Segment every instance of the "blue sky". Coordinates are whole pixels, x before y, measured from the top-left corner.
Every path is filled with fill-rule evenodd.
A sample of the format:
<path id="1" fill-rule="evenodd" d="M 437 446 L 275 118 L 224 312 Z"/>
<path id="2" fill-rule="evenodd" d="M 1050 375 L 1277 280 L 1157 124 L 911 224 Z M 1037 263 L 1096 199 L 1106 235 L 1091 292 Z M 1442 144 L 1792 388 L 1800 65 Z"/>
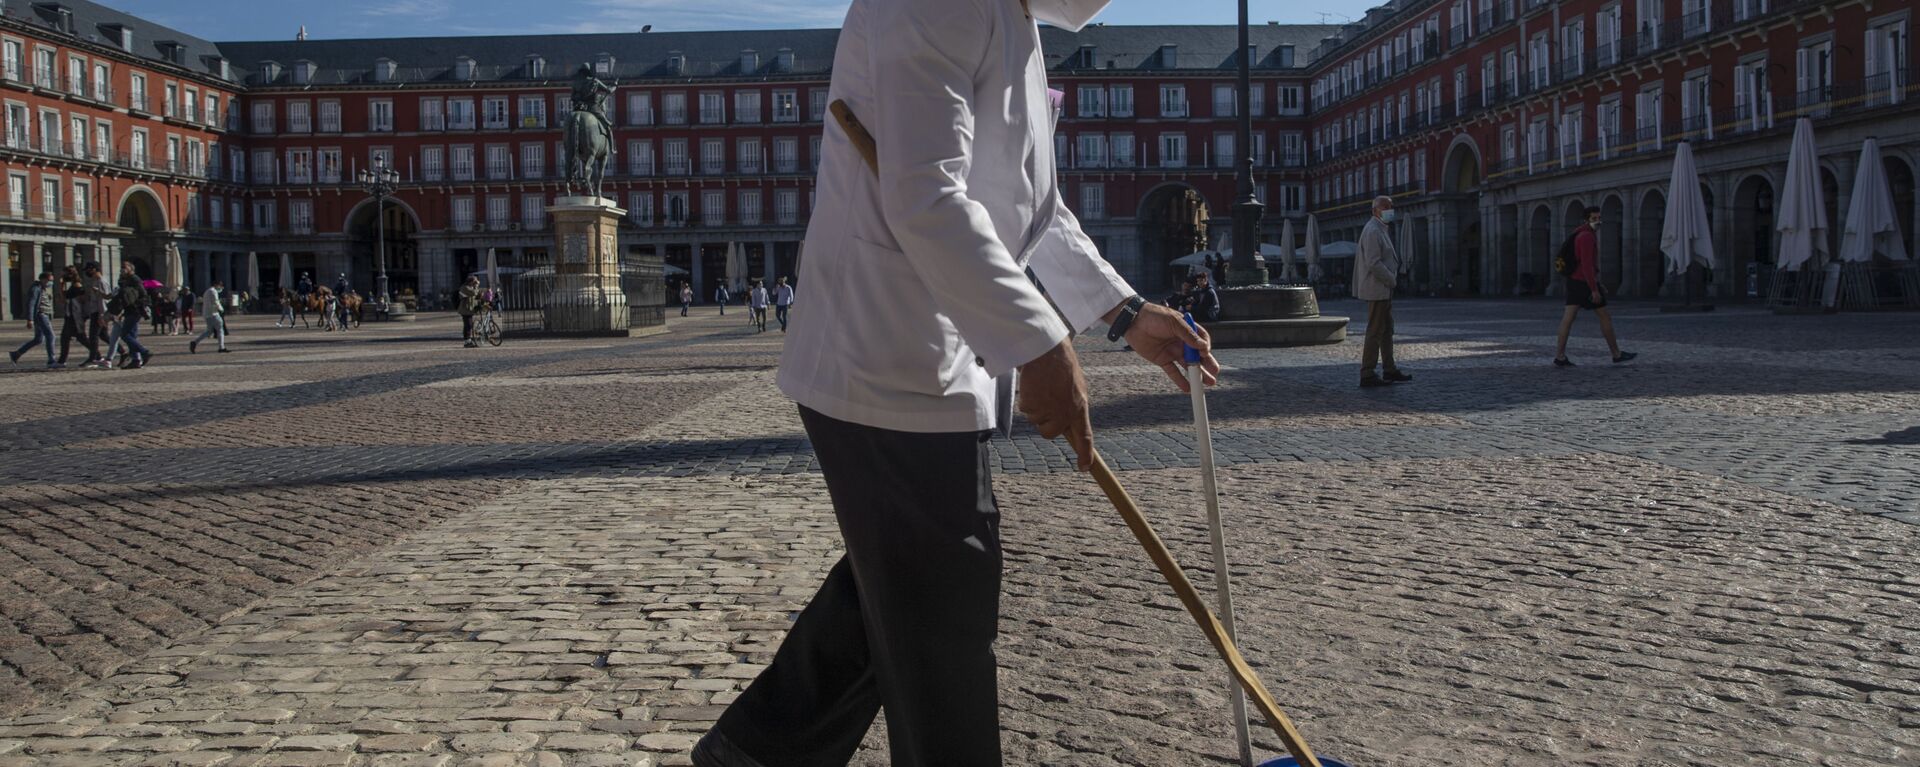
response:
<path id="1" fill-rule="evenodd" d="M 477 0 L 328 0 L 282 5 L 272 0 L 101 0 L 107 5 L 214 41 L 292 39 L 302 24 L 313 38 L 329 38 L 637 31 L 649 23 L 658 31 L 837 26 L 848 0 Z M 1114 24 L 1233 23 L 1237 6 L 1230 0 L 1173 3 L 1166 0 L 1115 0 L 1098 20 Z M 1270 20 L 1292 23 L 1334 23 L 1355 19 L 1377 2 L 1346 0 L 1252 0 L 1250 15 L 1255 24 Z"/>

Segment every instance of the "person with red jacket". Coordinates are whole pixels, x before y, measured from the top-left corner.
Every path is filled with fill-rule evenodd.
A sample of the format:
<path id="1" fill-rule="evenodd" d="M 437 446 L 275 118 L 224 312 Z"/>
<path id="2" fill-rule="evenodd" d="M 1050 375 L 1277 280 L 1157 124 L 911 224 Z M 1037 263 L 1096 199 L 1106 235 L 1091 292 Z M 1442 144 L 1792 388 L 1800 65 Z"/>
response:
<path id="1" fill-rule="evenodd" d="M 1573 366 L 1566 353 L 1568 338 L 1578 312 L 1582 309 L 1593 310 L 1599 319 L 1602 333 L 1611 351 L 1613 363 L 1625 363 L 1637 355 L 1620 349 L 1598 276 L 1598 239 L 1597 230 L 1600 223 L 1601 211 L 1599 207 L 1588 207 L 1585 212 L 1585 220 L 1571 235 L 1570 269 L 1567 275 L 1565 309 L 1559 329 L 1554 365 L 1564 367 Z"/>

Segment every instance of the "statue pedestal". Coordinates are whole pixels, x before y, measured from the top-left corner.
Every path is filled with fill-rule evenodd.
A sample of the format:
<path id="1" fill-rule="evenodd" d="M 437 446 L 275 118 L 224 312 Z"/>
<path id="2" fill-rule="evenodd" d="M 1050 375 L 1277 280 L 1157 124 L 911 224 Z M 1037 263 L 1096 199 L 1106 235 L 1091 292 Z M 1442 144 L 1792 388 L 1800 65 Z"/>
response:
<path id="1" fill-rule="evenodd" d="M 617 229 L 620 219 L 627 214 L 611 200 L 595 197 L 560 197 L 547 210 L 553 222 L 555 237 L 554 284 L 545 306 L 545 332 L 560 334 L 627 335 L 630 321 L 628 302 L 620 283 Z"/>
<path id="2" fill-rule="evenodd" d="M 1339 343 L 1345 340 L 1348 317 L 1320 315 L 1316 293 L 1309 287 L 1297 285 L 1257 285 L 1220 289 L 1221 320 L 1204 324 L 1215 348 L 1279 347 Z"/>

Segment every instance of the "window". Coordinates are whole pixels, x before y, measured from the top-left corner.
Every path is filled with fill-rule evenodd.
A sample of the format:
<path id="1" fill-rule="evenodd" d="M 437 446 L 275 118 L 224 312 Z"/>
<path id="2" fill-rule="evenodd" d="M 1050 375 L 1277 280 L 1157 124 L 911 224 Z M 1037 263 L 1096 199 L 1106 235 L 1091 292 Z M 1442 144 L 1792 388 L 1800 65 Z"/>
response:
<path id="1" fill-rule="evenodd" d="M 541 179 L 545 177 L 546 154 L 544 142 L 522 143 L 521 150 L 521 179 Z"/>
<path id="2" fill-rule="evenodd" d="M 720 226 L 725 224 L 725 192 L 721 190 L 706 190 L 702 192 L 701 212 L 701 223 L 705 226 Z"/>
<path id="3" fill-rule="evenodd" d="M 275 117 L 274 102 L 267 100 L 253 102 L 251 109 L 251 131 L 256 134 L 267 135 L 275 132 Z"/>
<path id="4" fill-rule="evenodd" d="M 1132 117 L 1134 112 L 1134 94 L 1132 85 L 1114 85 L 1109 88 L 1108 92 L 1111 98 L 1110 106 L 1112 117 Z"/>
<path id="5" fill-rule="evenodd" d="M 1159 136 L 1160 167 L 1169 168 L 1176 168 L 1185 167 L 1186 159 L 1187 137 L 1182 133 L 1164 133 Z"/>
<path id="6" fill-rule="evenodd" d="M 1080 85 L 1077 90 L 1077 116 L 1082 117 L 1105 117 L 1106 109 L 1105 88 L 1097 85 Z"/>
<path id="7" fill-rule="evenodd" d="M 1560 151 L 1559 160 L 1562 165 L 1579 165 L 1584 138 L 1583 111 L 1579 109 L 1571 109 L 1562 115 L 1560 125 Z"/>
<path id="8" fill-rule="evenodd" d="M 273 184 L 276 180 L 277 165 L 274 151 L 270 149 L 256 149 L 253 153 L 253 182 L 259 184 Z"/>
<path id="9" fill-rule="evenodd" d="M 500 144 L 493 144 L 486 147 L 487 176 L 489 180 L 506 180 L 512 178 L 512 154 L 511 149 L 508 145 Z"/>
<path id="10" fill-rule="evenodd" d="M 647 92 L 630 92 L 627 96 L 627 124 L 631 126 L 644 126 L 654 124 L 654 118 L 651 93 Z"/>
<path id="11" fill-rule="evenodd" d="M 1184 85 L 1164 84 L 1160 86 L 1161 117 L 1187 117 L 1187 106 Z"/>
<path id="12" fill-rule="evenodd" d="M 773 99 L 772 116 L 773 122 L 799 122 L 799 116 L 797 98 L 797 92 L 789 89 L 783 90 L 774 90 L 772 94 Z"/>
<path id="13" fill-rule="evenodd" d="M 797 190 L 791 189 L 776 189 L 775 194 L 775 220 L 777 224 L 789 226 L 797 224 Z"/>
<path id="14" fill-rule="evenodd" d="M 757 189 L 740 190 L 738 195 L 739 215 L 739 223 L 743 225 L 760 225 L 762 221 L 762 192 Z"/>
<path id="15" fill-rule="evenodd" d="M 244 183 L 246 176 L 246 155 L 243 149 L 236 147 L 229 149 L 229 179 L 234 183 Z M 144 153 L 144 135 L 138 135 L 139 143 Z"/>
<path id="16" fill-rule="evenodd" d="M 17 40 L 6 40 L 0 43 L 0 73 L 6 80 L 18 82 L 24 79 L 22 73 L 24 58 L 24 47 L 22 42 Z"/>
<path id="17" fill-rule="evenodd" d="M 288 223 L 290 232 L 297 234 L 311 234 L 313 230 L 313 208 L 311 200 L 303 199 L 289 200 L 288 211 Z"/>
<path id="18" fill-rule="evenodd" d="M 18 103 L 8 103 L 6 107 L 7 123 L 6 127 L 7 145 L 13 148 L 29 148 L 31 144 L 30 139 L 31 127 L 28 106 Z"/>
<path id="19" fill-rule="evenodd" d="M 1087 183 L 1080 186 L 1080 218 L 1087 220 L 1101 220 L 1106 218 L 1106 209 L 1104 195 L 1104 185 L 1097 183 Z"/>
<path id="20" fill-rule="evenodd" d="M 1111 135 L 1110 143 L 1111 166 L 1125 168 L 1135 167 L 1135 142 L 1132 134 L 1123 133 Z"/>
<path id="21" fill-rule="evenodd" d="M 273 234 L 276 230 L 276 203 L 271 200 L 258 200 L 253 203 L 254 228 L 255 234 Z"/>
<path id="22" fill-rule="evenodd" d="M 488 196 L 486 200 L 487 225 L 488 229 L 496 231 L 503 231 L 507 229 L 510 222 L 510 198 L 506 196 Z"/>
<path id="23" fill-rule="evenodd" d="M 527 129 L 538 129 L 547 127 L 547 103 L 544 97 L 537 95 L 526 95 L 520 97 L 518 107 L 520 118 L 519 127 Z"/>
<path id="24" fill-rule="evenodd" d="M 94 99 L 98 101 L 110 102 L 112 99 L 110 69 L 108 63 L 96 62 L 93 67 L 92 92 Z M 210 108 L 209 112 L 210 116 L 214 110 Z"/>
<path id="25" fill-rule="evenodd" d="M 1528 51 L 1528 60 L 1530 71 L 1530 87 L 1535 90 L 1544 88 L 1551 84 L 1550 42 L 1544 32 L 1531 39 Z"/>
<path id="26" fill-rule="evenodd" d="M 142 74 L 133 72 L 130 76 L 129 85 L 129 107 L 137 111 L 148 111 L 147 94 L 147 78 Z"/>
<path id="27" fill-rule="evenodd" d="M 543 229 L 545 224 L 546 204 L 545 196 L 540 194 L 529 194 L 523 196 L 522 201 L 521 222 L 524 228 L 537 231 Z"/>
<path id="28" fill-rule="evenodd" d="M 1226 168 L 1233 167 L 1236 149 L 1235 142 L 1235 134 L 1222 132 L 1214 134 L 1213 149 L 1213 163 L 1215 167 Z"/>
<path id="29" fill-rule="evenodd" d="M 723 139 L 715 138 L 709 138 L 701 140 L 701 173 L 712 175 L 725 173 L 725 143 Z"/>
<path id="30" fill-rule="evenodd" d="M 440 131 L 446 129 L 445 107 L 446 103 L 443 98 L 421 98 L 420 103 L 420 131 Z"/>
<path id="31" fill-rule="evenodd" d="M 42 217 L 49 220 L 58 220 L 61 195 L 61 186 L 59 178 L 43 177 L 41 182 L 42 188 L 41 202 L 42 208 Z"/>
<path id="32" fill-rule="evenodd" d="M 180 105 L 179 96 L 179 86 L 175 83 L 169 82 L 164 85 L 163 98 L 163 115 L 172 118 L 178 118 Z"/>
<path id="33" fill-rule="evenodd" d="M 337 145 L 321 150 L 321 184 L 326 185 L 338 185 L 340 181 L 340 149 Z M 434 161 L 440 161 L 440 148 L 434 145 Z M 441 181 L 437 174 L 433 181 Z"/>
<path id="34" fill-rule="evenodd" d="M 761 92 L 756 89 L 742 89 L 735 92 L 734 97 L 734 110 L 736 122 L 749 124 L 761 122 L 761 111 L 762 101 Z"/>
<path id="35" fill-rule="evenodd" d="M 1077 157 L 1074 167 L 1085 168 L 1101 168 L 1106 166 L 1107 155 L 1106 146 L 1106 135 L 1097 133 L 1085 133 L 1078 136 Z"/>
<path id="36" fill-rule="evenodd" d="M 819 122 L 824 119 L 828 106 L 827 100 L 828 96 L 828 89 L 818 88 L 810 89 L 810 104 L 809 108 L 811 121 Z"/>
<path id="37" fill-rule="evenodd" d="M 312 128 L 311 113 L 311 103 L 306 101 L 291 101 L 287 102 L 288 133 L 310 133 Z"/>
<path id="38" fill-rule="evenodd" d="M 636 176 L 651 176 L 656 172 L 654 146 L 652 140 L 633 140 L 628 142 L 628 157 L 630 174 Z"/>
<path id="39" fill-rule="evenodd" d="M 222 197 L 213 197 L 208 205 L 209 221 L 212 228 L 219 229 L 223 227 L 223 223 L 227 218 L 225 214 L 226 204 Z"/>
<path id="40" fill-rule="evenodd" d="M 1253 83 L 1249 95 L 1249 115 L 1256 117 L 1263 116 L 1265 108 L 1265 85 L 1260 83 Z"/>
<path id="41" fill-rule="evenodd" d="M 421 174 L 422 180 L 430 182 L 438 182 L 445 179 L 445 151 L 443 147 L 435 146 L 422 147 L 421 154 Z"/>
<path id="42" fill-rule="evenodd" d="M 678 227 L 685 226 L 689 219 L 690 202 L 688 193 L 684 191 L 666 192 L 664 199 L 664 220 L 666 225 L 670 227 Z"/>
<path id="43" fill-rule="evenodd" d="M 90 220 L 90 209 L 91 187 L 88 182 L 76 181 L 72 184 L 71 205 L 71 220 L 84 223 Z"/>
<path id="44" fill-rule="evenodd" d="M 456 197 L 451 200 L 453 229 L 458 232 L 474 231 L 475 227 L 475 203 L 473 197 Z"/>
<path id="45" fill-rule="evenodd" d="M 817 171 L 822 159 L 821 145 L 822 136 L 817 133 L 809 137 L 810 152 L 809 159 L 811 171 Z"/>
<path id="46" fill-rule="evenodd" d="M 1282 209 L 1286 212 L 1302 212 L 1305 208 L 1305 186 L 1296 184 L 1282 184 L 1281 189 Z"/>
<path id="47" fill-rule="evenodd" d="M 183 105 L 185 112 L 185 121 L 199 123 L 199 94 L 197 90 L 186 89 L 183 96 Z"/>
<path id="48" fill-rule="evenodd" d="M 313 182 L 313 153 L 311 149 L 300 148 L 287 150 L 287 178 L 290 183 L 301 184 L 308 184 Z"/>
<path id="49" fill-rule="evenodd" d="M 1597 111 L 1595 127 L 1595 136 L 1597 147 L 1597 157 L 1603 160 L 1609 158 L 1620 141 L 1621 122 L 1620 124 L 1621 102 L 1619 98 L 1615 97 L 1602 102 Z"/>
<path id="50" fill-rule="evenodd" d="M 690 173 L 690 160 L 688 154 L 687 140 L 682 138 L 664 140 L 664 157 L 667 175 L 686 175 Z"/>
<path id="51" fill-rule="evenodd" d="M 1621 33 L 1620 23 L 1621 13 L 1620 6 L 1615 5 L 1603 9 L 1595 15 L 1595 61 L 1597 67 L 1607 67 L 1619 62 L 1621 55 L 1620 47 Z"/>
<path id="52" fill-rule="evenodd" d="M 1868 31 L 1863 45 L 1866 72 L 1865 95 L 1870 105 L 1897 103 L 1904 100 L 1904 89 L 1907 84 L 1906 64 L 1908 43 L 1907 19 L 1901 18 L 1873 24 Z"/>
<path id="53" fill-rule="evenodd" d="M 774 138 L 774 173 L 794 173 L 798 171 L 797 140 L 790 136 Z"/>
<path id="54" fill-rule="evenodd" d="M 1734 101 L 1737 130 L 1760 130 L 1773 125 L 1774 108 L 1766 57 L 1762 56 L 1742 61 L 1735 69 L 1734 83 L 1735 89 Z"/>
<path id="55" fill-rule="evenodd" d="M 220 97 L 216 94 L 210 93 L 205 95 L 205 125 L 217 127 L 221 125 L 220 108 Z"/>
<path id="56" fill-rule="evenodd" d="M 103 161 L 111 160 L 114 145 L 113 136 L 113 126 L 111 122 L 104 120 L 100 120 L 95 124 L 94 139 L 94 157 Z"/>
<path id="57" fill-rule="evenodd" d="M 70 116 L 69 151 L 72 156 L 84 160 L 87 156 L 88 146 L 87 135 L 88 121 L 86 117 L 78 115 Z"/>
<path id="58" fill-rule="evenodd" d="M 1502 128 L 1501 141 L 1501 158 L 1504 164 L 1510 167 L 1514 164 L 1517 158 L 1517 132 L 1515 126 L 1506 126 Z"/>
<path id="59" fill-rule="evenodd" d="M 1213 91 L 1213 117 L 1236 117 L 1236 95 L 1234 86 L 1225 84 L 1215 84 Z"/>
<path id="60" fill-rule="evenodd" d="M 446 103 L 448 128 L 452 130 L 474 130 L 476 122 L 473 99 L 468 98 L 448 99 Z"/>
<path id="61" fill-rule="evenodd" d="M 459 145 L 451 148 L 450 152 L 453 178 L 457 181 L 473 181 L 475 172 L 474 164 L 474 148 L 470 145 Z"/>
<path id="62" fill-rule="evenodd" d="M 686 107 L 686 94 L 682 92 L 670 92 L 663 95 L 664 123 L 671 125 L 683 125 L 687 122 Z"/>
<path id="63" fill-rule="evenodd" d="M 654 222 L 654 194 L 650 192 L 630 192 L 629 197 L 629 216 L 639 227 L 651 227 Z"/>
<path id="64" fill-rule="evenodd" d="M 1833 95 L 1833 44 L 1829 38 L 1818 42 L 1803 44 L 1796 52 L 1796 85 L 1798 106 L 1803 109 L 1816 108 L 1818 115 L 1824 115 Z"/>
<path id="65" fill-rule="evenodd" d="M 1585 24 L 1584 20 L 1576 20 L 1562 27 L 1561 56 L 1561 76 L 1563 80 L 1572 78 L 1584 74 Z"/>
<path id="66" fill-rule="evenodd" d="M 368 130 L 372 132 L 390 132 L 394 130 L 393 113 L 393 102 L 389 99 L 375 99 L 369 101 L 369 123 Z"/>
<path id="67" fill-rule="evenodd" d="M 1682 131 L 1689 133 L 1701 133 L 1704 138 L 1711 139 L 1713 135 L 1710 100 L 1710 80 L 1708 72 L 1702 71 L 1686 77 L 1682 84 Z"/>
<path id="68" fill-rule="evenodd" d="M 508 99 L 504 96 L 490 96 L 482 99 L 483 124 L 486 129 L 493 130 L 499 130 L 509 127 L 511 119 L 509 112 Z"/>
<path id="69" fill-rule="evenodd" d="M 763 171 L 763 155 L 760 139 L 756 137 L 738 139 L 736 150 L 736 160 L 739 172 L 757 174 Z"/>

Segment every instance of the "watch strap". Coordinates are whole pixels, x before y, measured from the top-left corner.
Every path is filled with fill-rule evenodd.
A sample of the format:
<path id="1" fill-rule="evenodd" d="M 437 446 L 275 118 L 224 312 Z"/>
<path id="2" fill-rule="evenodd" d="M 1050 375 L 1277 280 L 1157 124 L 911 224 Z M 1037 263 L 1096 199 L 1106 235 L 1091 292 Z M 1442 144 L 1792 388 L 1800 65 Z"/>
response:
<path id="1" fill-rule="evenodd" d="M 1127 300 L 1127 301 L 1110 327 L 1107 337 L 1110 342 L 1117 342 L 1125 335 L 1145 304 L 1145 298 L 1136 295 Z"/>

